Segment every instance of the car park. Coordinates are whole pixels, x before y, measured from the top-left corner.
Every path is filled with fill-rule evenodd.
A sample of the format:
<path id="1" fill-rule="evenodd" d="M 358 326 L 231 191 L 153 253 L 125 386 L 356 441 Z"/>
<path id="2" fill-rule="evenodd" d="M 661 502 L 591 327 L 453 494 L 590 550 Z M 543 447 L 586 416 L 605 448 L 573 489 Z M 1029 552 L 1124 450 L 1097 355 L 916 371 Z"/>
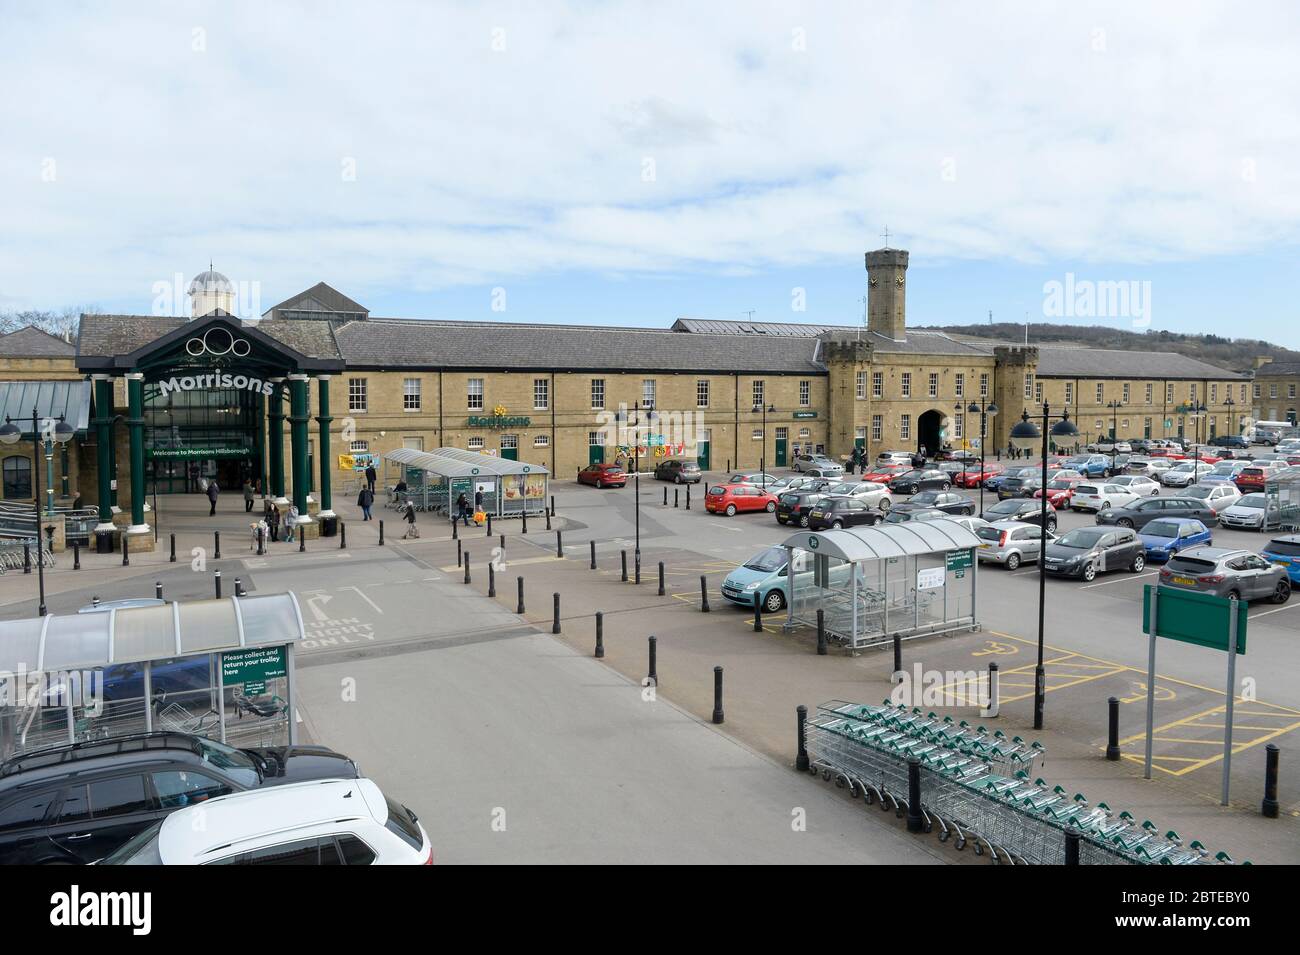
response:
<path id="1" fill-rule="evenodd" d="M 961 494 L 951 491 L 922 491 L 908 501 L 895 506 L 903 510 L 933 509 L 940 510 L 951 516 L 973 516 L 975 512 L 975 503 Z"/>
<path id="2" fill-rule="evenodd" d="M 777 522 L 781 524 L 791 524 L 807 528 L 809 524 L 809 515 L 815 504 L 827 495 L 821 491 L 786 491 L 779 494 L 775 514 Z"/>
<path id="3" fill-rule="evenodd" d="M 1269 502 L 1266 494 L 1259 492 L 1252 492 L 1244 495 L 1220 513 L 1219 518 L 1223 526 L 1227 527 L 1258 531 L 1264 530 L 1266 525 L 1275 523 L 1280 513 L 1277 502 Z"/>
<path id="4" fill-rule="evenodd" d="M 952 517 L 947 513 L 936 508 L 927 508 L 907 509 L 901 506 L 891 509 L 884 518 L 885 523 L 897 524 L 912 521 L 925 521 Z"/>
<path id="5" fill-rule="evenodd" d="M 201 806 L 180 809 L 101 861 L 105 865 L 424 865 L 433 863 L 433 848 L 427 832 L 410 810 L 389 798 L 369 779 L 333 779 L 233 794 L 212 799 Z"/>
<path id="6" fill-rule="evenodd" d="M 1246 550 L 1203 547 L 1188 550 L 1173 557 L 1159 573 L 1158 586 L 1199 592 L 1221 597 L 1243 600 L 1269 599 L 1278 604 L 1284 603 L 1290 598 L 1291 586 L 1286 569 Z"/>
<path id="7" fill-rule="evenodd" d="M 1122 474 L 1109 479 L 1109 483 L 1113 485 L 1126 488 L 1139 496 L 1156 496 L 1160 494 L 1161 485 L 1155 480 L 1143 475 Z"/>
<path id="8" fill-rule="evenodd" d="M 1043 502 L 1041 499 L 1011 499 L 999 501 L 985 510 L 980 516 L 991 523 L 1006 521 L 1018 521 L 1041 526 Z M 1050 532 L 1057 527 L 1057 516 L 1055 508 L 1049 503 L 1047 507 L 1047 527 Z"/>
<path id="9" fill-rule="evenodd" d="M 1076 485 L 1071 500 L 1071 508 L 1076 511 L 1089 511 L 1100 512 L 1113 507 L 1123 507 L 1141 498 L 1138 494 L 1122 486 L 1109 483 L 1092 483 L 1082 482 Z"/>
<path id="10" fill-rule="evenodd" d="M 981 540 L 976 552 L 978 560 L 1002 565 L 1013 572 L 1024 562 L 1037 562 L 1040 554 L 1042 533 L 1041 526 L 1020 521 L 998 521 L 975 529 L 975 534 Z M 1049 530 L 1048 537 L 1049 544 L 1056 537 Z"/>
<path id="11" fill-rule="evenodd" d="M 1260 552 L 1260 556 L 1285 570 L 1292 584 L 1300 583 L 1300 534 L 1291 534 L 1277 537 L 1271 540 Z"/>
<path id="12" fill-rule="evenodd" d="M 942 471 L 935 469 L 914 469 L 897 476 L 889 482 L 888 487 L 892 493 L 913 494 L 923 490 L 949 490 L 952 485 L 951 477 Z"/>
<path id="13" fill-rule="evenodd" d="M 793 458 L 792 469 L 797 472 L 807 471 L 811 468 L 815 468 L 824 472 L 829 469 L 838 468 L 843 469 L 841 465 L 826 455 L 813 453 L 797 455 Z"/>
<path id="14" fill-rule="evenodd" d="M 1192 486 L 1180 492 L 1180 497 L 1193 498 L 1203 501 L 1207 504 L 1217 513 L 1229 507 L 1243 496 L 1233 483 L 1208 484 L 1203 482 Z"/>
<path id="15" fill-rule="evenodd" d="M 662 461 L 654 467 L 654 478 L 658 480 L 671 481 L 677 484 L 694 483 L 700 483 L 702 479 L 702 471 L 694 460 L 675 459 L 671 458 Z"/>
<path id="16" fill-rule="evenodd" d="M 854 497 L 869 506 L 882 511 L 888 511 L 893 503 L 889 489 L 886 485 L 875 482 L 846 480 L 829 486 L 824 490 L 827 495 Z"/>
<path id="17" fill-rule="evenodd" d="M 1218 526 L 1219 517 L 1215 510 L 1203 500 L 1179 495 L 1165 497 L 1140 499 L 1124 507 L 1114 507 L 1096 514 L 1097 525 L 1113 525 L 1142 530 L 1150 521 L 1162 518 L 1181 517 L 1195 518 L 1209 527 Z"/>
<path id="18" fill-rule="evenodd" d="M 1163 518 L 1149 523 L 1142 529 L 1140 534 L 1148 560 L 1160 562 L 1166 561 L 1179 552 L 1190 548 L 1213 544 L 1212 531 L 1199 521 L 1191 518 Z"/>
<path id="19" fill-rule="evenodd" d="M 324 778 L 357 777 L 357 766 L 347 757 L 321 746 L 296 746 L 241 750 L 207 738 L 180 733 L 152 732 L 45 748 L 13 757 L 0 765 L 0 856 L 5 862 L 31 864 L 86 864 L 103 856 L 171 812 L 231 793 Z"/>
<path id="20" fill-rule="evenodd" d="M 813 530 L 838 529 L 848 526 L 871 525 L 882 520 L 882 513 L 858 498 L 847 496 L 826 496 L 817 502 L 810 511 L 808 527 Z"/>
<path id="21" fill-rule="evenodd" d="M 1163 472 L 1159 477 L 1161 484 L 1168 487 L 1184 487 L 1196 483 L 1214 470 L 1214 465 L 1203 462 L 1189 461 L 1183 461 Z"/>
<path id="22" fill-rule="evenodd" d="M 740 512 L 777 511 L 777 494 L 755 485 L 743 483 L 711 485 L 706 492 L 705 501 L 706 511 L 733 516 Z"/>
<path id="23" fill-rule="evenodd" d="M 1098 573 L 1117 570 L 1128 570 L 1138 574 L 1144 569 L 1146 560 L 1143 543 L 1135 532 L 1125 528 L 1082 527 L 1073 529 L 1048 544 L 1044 559 L 1044 569 L 1050 574 L 1079 577 L 1086 581 L 1092 581 Z"/>
<path id="24" fill-rule="evenodd" d="M 600 488 L 621 488 L 626 486 L 627 475 L 621 466 L 614 464 L 594 463 L 578 471 L 577 482 Z"/>

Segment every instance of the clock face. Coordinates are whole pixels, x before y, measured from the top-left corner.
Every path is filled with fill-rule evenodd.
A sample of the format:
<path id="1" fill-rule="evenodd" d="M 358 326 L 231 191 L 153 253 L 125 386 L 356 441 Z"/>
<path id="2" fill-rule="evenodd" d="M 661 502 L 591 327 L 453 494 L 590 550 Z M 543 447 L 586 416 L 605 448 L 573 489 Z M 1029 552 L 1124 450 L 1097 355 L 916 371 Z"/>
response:
<path id="1" fill-rule="evenodd" d="M 874 277 L 870 277 L 869 282 L 870 286 L 875 287 L 878 285 L 878 279 Z"/>
<path id="2" fill-rule="evenodd" d="M 904 285 L 904 280 L 903 276 L 897 276 L 895 280 L 896 286 L 901 287 Z"/>

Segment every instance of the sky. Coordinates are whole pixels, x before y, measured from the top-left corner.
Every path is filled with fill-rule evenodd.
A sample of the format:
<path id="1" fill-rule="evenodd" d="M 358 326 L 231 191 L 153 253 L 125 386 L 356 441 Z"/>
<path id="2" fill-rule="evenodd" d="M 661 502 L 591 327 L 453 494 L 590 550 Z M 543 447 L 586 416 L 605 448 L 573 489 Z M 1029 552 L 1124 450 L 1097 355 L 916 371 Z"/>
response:
<path id="1" fill-rule="evenodd" d="M 181 313 L 185 283 L 211 262 L 241 287 L 241 310 L 253 314 L 324 280 L 382 316 L 666 327 L 677 316 L 849 324 L 861 322 L 865 251 L 885 245 L 909 249 L 908 314 L 913 325 L 1047 320 L 1260 338 L 1300 348 L 1294 280 L 1300 237 L 1300 5 L 1285 3 L 1177 3 L 442 3 L 0 3 L 6 54 L 0 66 L 0 310 L 92 305 L 107 311 Z"/>

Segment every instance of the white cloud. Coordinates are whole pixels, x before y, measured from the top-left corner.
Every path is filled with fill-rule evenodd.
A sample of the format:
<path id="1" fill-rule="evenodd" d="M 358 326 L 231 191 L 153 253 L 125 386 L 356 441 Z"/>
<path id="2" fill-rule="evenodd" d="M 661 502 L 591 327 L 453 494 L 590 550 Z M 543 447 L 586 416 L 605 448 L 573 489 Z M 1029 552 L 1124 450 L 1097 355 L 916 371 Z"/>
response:
<path id="1" fill-rule="evenodd" d="M 210 255 L 226 274 L 286 294 L 324 277 L 360 298 L 384 286 L 429 289 L 566 270 L 618 273 L 737 270 L 840 261 L 854 269 L 888 221 L 915 256 L 1138 263 L 1253 250 L 1296 242 L 1300 211 L 1297 25 L 1287 6 L 1171 3 L 1064 6 L 1028 4 L 494 4 L 211 4 L 36 8 L 6 14 L 14 45 L 0 67 L 6 97 L 0 108 L 0 300 L 37 304 L 87 300 L 146 304 L 153 281 L 204 267 Z M 46 159 L 55 160 L 55 182 L 41 180 Z M 205 52 L 193 50 L 194 29 L 204 30 Z M 356 181 L 343 181 L 344 163 L 355 163 Z"/>

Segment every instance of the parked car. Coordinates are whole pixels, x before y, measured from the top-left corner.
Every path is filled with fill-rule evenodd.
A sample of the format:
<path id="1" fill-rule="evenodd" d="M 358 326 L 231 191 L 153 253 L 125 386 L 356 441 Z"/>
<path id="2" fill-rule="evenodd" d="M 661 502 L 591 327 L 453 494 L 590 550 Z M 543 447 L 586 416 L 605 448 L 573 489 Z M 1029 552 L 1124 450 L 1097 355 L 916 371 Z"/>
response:
<path id="1" fill-rule="evenodd" d="M 1057 509 L 1068 509 L 1076 486 L 1082 482 L 1082 478 L 1067 478 L 1050 481 L 1045 491 L 1042 487 L 1035 490 L 1033 496 L 1037 498 L 1042 498 L 1046 492 L 1050 504 Z"/>
<path id="2" fill-rule="evenodd" d="M 810 467 L 806 469 L 804 473 L 809 476 L 823 479 L 838 480 L 842 479 L 845 473 L 844 468 L 838 465 L 833 465 L 824 467 Z"/>
<path id="3" fill-rule="evenodd" d="M 978 560 L 1002 564 L 1008 570 L 1014 571 L 1024 562 L 1037 562 L 1040 552 L 1042 531 L 1040 526 L 1019 521 L 998 521 L 976 529 L 975 533 L 981 542 L 976 552 Z M 1048 531 L 1048 543 L 1055 541 L 1055 535 Z"/>
<path id="4" fill-rule="evenodd" d="M 986 463 L 982 469 L 977 466 L 954 475 L 954 484 L 959 487 L 970 489 L 977 489 L 988 480 L 997 475 L 1001 475 L 1005 469 L 1002 465 L 994 463 Z"/>
<path id="5" fill-rule="evenodd" d="M 1202 462 L 1186 460 L 1165 471 L 1159 477 L 1160 483 L 1168 487 L 1184 487 L 1196 483 L 1214 470 L 1215 465 Z"/>
<path id="6" fill-rule="evenodd" d="M 1130 474 L 1140 474 L 1154 479 L 1158 481 L 1161 474 L 1173 467 L 1177 462 L 1166 457 L 1153 457 L 1148 460 L 1135 462 L 1131 460 L 1127 469 Z"/>
<path id="7" fill-rule="evenodd" d="M 824 490 L 827 495 L 854 497 L 871 507 L 884 511 L 889 510 L 893 503 L 889 489 L 886 485 L 869 481 L 857 481 L 849 480 L 830 485 Z"/>
<path id="8" fill-rule="evenodd" d="M 702 472 L 696 461 L 690 460 L 669 458 L 661 461 L 654 469 L 654 479 L 659 480 L 671 481 L 677 484 L 698 483 L 702 480 Z"/>
<path id="9" fill-rule="evenodd" d="M 434 851 L 428 835 L 413 812 L 384 795 L 373 781 L 366 779 L 332 779 L 280 787 L 273 790 L 236 793 L 208 800 L 203 806 L 180 809 L 101 861 L 106 865 L 432 865 Z"/>
<path id="10" fill-rule="evenodd" d="M 848 526 L 872 525 L 882 520 L 882 513 L 858 498 L 847 496 L 826 496 L 815 504 L 809 514 L 808 527 L 813 530 L 838 529 Z"/>
<path id="11" fill-rule="evenodd" d="M 924 521 L 951 518 L 949 514 L 935 508 L 927 508 L 907 509 L 901 505 L 890 510 L 883 519 L 885 523 L 897 524 L 912 521 Z"/>
<path id="12" fill-rule="evenodd" d="M 1267 560 L 1283 568 L 1293 584 L 1300 583 L 1300 534 L 1291 534 L 1274 538 L 1260 551 L 1260 555 Z"/>
<path id="13" fill-rule="evenodd" d="M 885 451 L 878 454 L 875 463 L 881 466 L 895 464 L 907 465 L 909 468 L 912 463 L 914 452 L 893 450 L 894 451 Z"/>
<path id="14" fill-rule="evenodd" d="M 1071 500 L 1071 508 L 1076 511 L 1091 511 L 1100 512 L 1113 507 L 1123 507 L 1140 499 L 1138 494 L 1122 486 L 1110 483 L 1081 483 L 1076 485 Z"/>
<path id="15" fill-rule="evenodd" d="M 1155 480 L 1144 475 L 1122 474 L 1109 479 L 1108 483 L 1128 489 L 1138 496 L 1159 496 L 1161 485 Z"/>
<path id="16" fill-rule="evenodd" d="M 739 512 L 776 511 L 778 499 L 775 493 L 750 484 L 722 484 L 710 486 L 706 492 L 705 503 L 706 511 L 733 516 Z"/>
<path id="17" fill-rule="evenodd" d="M 1291 593 L 1290 580 L 1284 568 L 1246 550 L 1203 547 L 1184 551 L 1171 559 L 1159 573 L 1158 586 L 1197 591 L 1223 597 L 1234 597 L 1240 600 L 1269 599 L 1278 604 L 1286 603 Z"/>
<path id="18" fill-rule="evenodd" d="M 784 486 L 785 481 L 776 475 L 766 472 L 743 472 L 733 473 L 728 479 L 729 484 L 749 484 L 763 486 L 779 485 Z"/>
<path id="19" fill-rule="evenodd" d="M 1194 547 L 1213 544 L 1212 532 L 1201 522 L 1192 518 L 1163 518 L 1149 523 L 1143 528 L 1140 536 L 1145 548 L 1148 560 L 1160 562 L 1166 561 L 1179 552 Z"/>
<path id="20" fill-rule="evenodd" d="M 984 487 L 988 490 L 997 491 L 1001 486 L 1003 482 L 1013 477 L 1025 477 L 1041 471 L 1040 469 L 1028 466 L 1015 466 L 1006 468 L 999 473 L 995 473 L 984 481 Z"/>
<path id="21" fill-rule="evenodd" d="M 787 605 L 790 554 L 784 546 L 773 545 L 756 554 L 727 575 L 721 586 L 721 592 L 725 600 L 751 609 L 757 597 L 765 613 L 776 613 Z M 793 550 L 795 573 L 811 573 L 808 552 L 797 548 Z M 833 568 L 831 574 L 842 571 L 838 568 Z"/>
<path id="22" fill-rule="evenodd" d="M 1124 569 L 1139 573 L 1144 569 L 1146 560 L 1144 544 L 1133 530 L 1124 528 L 1082 527 L 1071 530 L 1049 544 L 1045 552 L 1044 566 L 1047 573 L 1078 577 L 1090 582 L 1100 572 Z"/>
<path id="23" fill-rule="evenodd" d="M 973 501 L 956 492 L 950 491 L 924 491 L 916 494 L 908 501 L 897 505 L 897 507 L 906 510 L 929 509 L 937 509 L 951 516 L 971 516 L 975 514 L 976 506 Z"/>
<path id="24" fill-rule="evenodd" d="M 792 469 L 797 472 L 805 471 L 811 468 L 816 468 L 823 471 L 833 468 L 843 469 L 840 464 L 824 454 L 813 453 L 797 455 L 793 458 Z"/>
<path id="25" fill-rule="evenodd" d="M 1249 461 L 1237 461 L 1224 461 L 1217 463 L 1210 472 L 1201 476 L 1197 483 L 1207 485 L 1232 483 L 1235 487 L 1235 480 L 1240 471 L 1249 465 Z"/>
<path id="26" fill-rule="evenodd" d="M 1243 435 L 1218 435 L 1210 439 L 1210 444 L 1220 448 L 1248 448 L 1249 444 Z"/>
<path id="27" fill-rule="evenodd" d="M 793 492 L 810 492 L 821 491 L 837 482 L 829 478 L 811 477 L 807 475 L 800 475 L 786 479 L 780 493 Z"/>
<path id="28" fill-rule="evenodd" d="M 1233 482 L 1215 484 L 1199 483 L 1188 488 L 1181 492 L 1180 496 L 1204 501 L 1216 512 L 1221 512 L 1239 500 L 1242 495 Z"/>
<path id="29" fill-rule="evenodd" d="M 1275 473 L 1275 469 L 1269 464 L 1264 464 L 1253 462 L 1240 470 L 1234 479 L 1236 486 L 1245 494 L 1252 491 L 1263 491 L 1269 478 Z"/>
<path id="30" fill-rule="evenodd" d="M 1151 521 L 1161 518 L 1182 517 L 1195 518 L 1210 527 L 1218 526 L 1219 517 L 1215 510 L 1204 501 L 1197 498 L 1180 496 L 1139 499 L 1130 505 L 1117 507 L 1098 513 L 1096 520 L 1097 525 L 1115 525 L 1141 530 Z"/>
<path id="31" fill-rule="evenodd" d="M 1276 502 L 1270 503 L 1263 492 L 1252 492 L 1244 495 L 1220 513 L 1219 518 L 1223 526 L 1258 531 L 1264 530 L 1266 524 L 1275 523 L 1279 516 L 1279 509 Z"/>
<path id="32" fill-rule="evenodd" d="M 239 750 L 208 738 L 168 732 L 153 732 L 51 747 L 16 756 L 0 764 L 0 858 L 11 864 L 87 864 L 104 856 L 169 813 L 231 793 L 325 778 L 355 778 L 359 773 L 353 760 L 320 745 Z"/>
<path id="33" fill-rule="evenodd" d="M 869 466 L 861 475 L 863 480 L 886 484 L 895 477 L 912 469 L 910 462 L 906 463 L 878 464 Z"/>
<path id="34" fill-rule="evenodd" d="M 819 491 L 800 491 L 787 491 L 780 494 L 775 512 L 777 522 L 781 524 L 791 524 L 806 528 L 809 524 L 809 514 L 816 503 L 826 496 L 825 492 Z"/>
<path id="35" fill-rule="evenodd" d="M 1086 450 L 1093 452 L 1104 452 L 1108 454 L 1113 451 L 1117 454 L 1124 453 L 1130 453 L 1133 447 L 1126 441 L 1112 439 L 1108 437 L 1102 437 L 1086 446 Z"/>
<path id="36" fill-rule="evenodd" d="M 1077 471 L 1087 477 L 1092 478 L 1104 477 L 1109 475 L 1111 470 L 1111 458 L 1107 455 L 1096 453 L 1075 455 L 1065 460 L 1065 466 Z"/>
<path id="37" fill-rule="evenodd" d="M 949 490 L 952 485 L 951 477 L 938 469 L 913 469 L 896 477 L 889 482 L 888 487 L 891 492 L 906 494 L 914 494 L 922 490 Z"/>
<path id="38" fill-rule="evenodd" d="M 589 465 L 578 472 L 577 479 L 579 483 L 587 484 L 599 488 L 620 488 L 625 487 L 627 480 L 627 475 L 620 465 L 613 464 L 596 463 Z"/>
<path id="39" fill-rule="evenodd" d="M 1032 473 L 1005 477 L 998 485 L 996 493 L 999 499 L 1018 498 L 1026 498 L 1035 496 L 1035 492 L 1041 487 L 1041 475 Z"/>
<path id="40" fill-rule="evenodd" d="M 1041 526 L 1043 504 L 1041 499 L 1010 499 L 999 501 L 985 510 L 980 516 L 993 524 L 1003 521 L 1018 521 Z M 1057 510 L 1048 502 L 1047 507 L 1047 527 L 1049 531 L 1054 531 L 1057 525 Z"/>

